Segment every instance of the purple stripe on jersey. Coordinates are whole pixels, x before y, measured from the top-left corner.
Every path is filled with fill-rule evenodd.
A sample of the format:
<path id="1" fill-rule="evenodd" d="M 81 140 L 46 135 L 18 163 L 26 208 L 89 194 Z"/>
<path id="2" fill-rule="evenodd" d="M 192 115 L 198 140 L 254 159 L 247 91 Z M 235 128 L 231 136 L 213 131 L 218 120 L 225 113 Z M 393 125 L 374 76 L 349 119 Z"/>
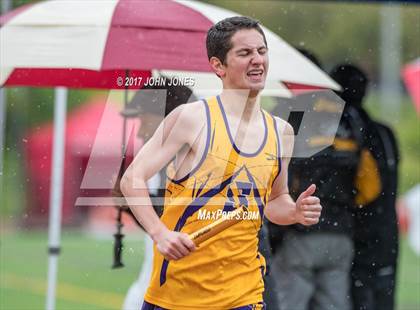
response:
<path id="1" fill-rule="evenodd" d="M 280 173 L 281 171 L 281 145 L 279 135 L 278 136 L 277 123 L 275 118 L 272 114 L 271 116 L 272 116 L 274 128 L 277 140 L 277 151 L 278 167 L 278 171 L 276 176 L 273 180 L 273 184 L 274 182 Z"/>
<path id="2" fill-rule="evenodd" d="M 247 157 L 253 157 L 259 154 L 265 145 L 267 140 L 268 132 L 267 123 L 264 112 L 261 109 L 262 117 L 263 115 L 264 127 L 265 129 L 263 141 L 259 148 L 258 148 L 256 152 L 252 153 L 246 153 L 242 151 L 237 147 L 231 134 L 226 114 L 224 110 L 223 106 L 221 102 L 220 96 L 217 96 L 217 99 L 220 110 L 221 110 L 224 121 L 225 126 L 231 143 L 235 151 L 242 156 Z"/>
<path id="3" fill-rule="evenodd" d="M 264 302 L 259 302 L 261 303 L 243 306 L 235 308 L 230 309 L 233 310 L 249 310 L 258 309 L 265 310 L 266 308 L 266 306 Z M 145 301 L 144 301 L 143 305 L 141 309 L 142 310 L 166 310 L 166 309 L 149 303 Z M 262 305 L 262 309 L 257 307 L 261 307 Z"/>
<path id="4" fill-rule="evenodd" d="M 153 304 L 149 303 L 145 301 L 144 302 L 142 306 L 141 310 L 167 310 L 163 308 Z"/>
<path id="5" fill-rule="evenodd" d="M 235 174 L 228 178 L 220 184 L 217 185 L 203 194 L 202 196 L 195 198 L 193 202 L 187 206 L 182 215 L 175 226 L 174 231 L 180 231 L 185 224 L 188 218 L 191 216 L 201 208 L 214 196 L 221 192 L 226 186 L 230 184 L 235 177 L 243 170 L 239 169 Z M 166 275 L 169 262 L 168 260 L 164 259 L 161 269 L 160 278 L 160 285 L 162 286 L 166 281 Z"/>
<path id="6" fill-rule="evenodd" d="M 261 302 L 257 304 L 252 304 L 235 308 L 230 309 L 232 310 L 252 310 L 257 309 L 266 310 L 266 306 L 264 302 Z"/>
<path id="7" fill-rule="evenodd" d="M 202 99 L 203 102 L 205 107 L 207 124 L 207 128 L 206 145 L 202 157 L 200 161 L 194 169 L 186 175 L 178 180 L 172 179 L 168 177 L 168 179 L 172 181 L 174 183 L 178 184 L 184 181 L 190 177 L 192 175 L 200 168 L 204 161 L 207 155 L 209 147 L 211 132 L 210 134 L 211 129 L 210 116 L 210 112 L 207 101 L 204 99 Z"/>
<path id="8" fill-rule="evenodd" d="M 252 185 L 255 200 L 256 200 L 261 218 L 261 223 L 262 223 L 264 211 L 264 205 L 262 201 L 255 181 L 251 174 L 245 166 L 243 166 L 230 177 L 218 185 L 209 190 L 199 197 L 195 198 L 192 203 L 187 206 L 182 215 L 179 219 L 173 231 L 181 231 L 185 224 L 188 218 L 190 217 L 205 205 L 213 197 L 219 193 L 235 179 L 240 173 L 244 168 L 246 172 L 249 179 L 253 186 Z M 169 264 L 168 260 L 164 259 L 162 265 L 160 275 L 160 285 L 162 286 L 166 281 L 166 277 L 167 271 Z"/>
<path id="9" fill-rule="evenodd" d="M 247 175 L 249 179 L 254 186 L 253 185 L 253 189 L 254 199 L 256 200 L 258 207 L 260 215 L 261 221 L 261 225 L 263 224 L 264 212 L 264 208 L 265 206 L 262 201 L 261 198 L 260 192 L 259 192 L 255 181 L 251 173 L 245 167 Z"/>

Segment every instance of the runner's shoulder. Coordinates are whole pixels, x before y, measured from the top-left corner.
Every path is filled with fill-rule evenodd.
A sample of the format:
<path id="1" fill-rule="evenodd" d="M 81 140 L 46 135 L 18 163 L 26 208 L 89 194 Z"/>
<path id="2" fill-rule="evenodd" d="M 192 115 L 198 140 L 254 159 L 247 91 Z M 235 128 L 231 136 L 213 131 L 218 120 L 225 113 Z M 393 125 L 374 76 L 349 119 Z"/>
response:
<path id="1" fill-rule="evenodd" d="M 198 130 L 201 130 L 202 125 L 206 123 L 206 113 L 205 108 L 202 101 L 196 101 L 189 103 L 183 104 L 174 109 L 167 117 L 169 122 L 173 124 L 182 131 L 190 132 Z"/>
<path id="2" fill-rule="evenodd" d="M 280 136 L 285 135 L 294 135 L 294 130 L 292 126 L 288 122 L 281 118 L 273 115 L 274 119 L 275 117 L 276 123 L 277 131 Z"/>
<path id="3" fill-rule="evenodd" d="M 206 120 L 206 114 L 205 107 L 202 101 L 196 101 L 190 103 L 184 104 L 178 107 L 180 110 L 179 114 L 180 113 L 182 120 L 186 122 L 185 125 L 191 125 L 202 124 L 202 122 Z"/>

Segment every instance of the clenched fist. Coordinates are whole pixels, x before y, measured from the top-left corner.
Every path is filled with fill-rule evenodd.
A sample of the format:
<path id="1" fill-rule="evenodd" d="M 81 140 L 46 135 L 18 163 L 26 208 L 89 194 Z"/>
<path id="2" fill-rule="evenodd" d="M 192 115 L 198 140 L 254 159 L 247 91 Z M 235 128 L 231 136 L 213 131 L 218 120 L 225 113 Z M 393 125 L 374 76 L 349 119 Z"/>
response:
<path id="1" fill-rule="evenodd" d="M 168 260 L 177 260 L 182 258 L 188 255 L 195 250 L 195 246 L 193 242 L 186 233 L 185 233 L 166 230 L 158 235 L 155 241 L 158 251 Z"/>
<path id="2" fill-rule="evenodd" d="M 316 184 L 312 184 L 303 192 L 300 195 L 296 201 L 296 221 L 301 224 L 307 226 L 313 225 L 318 223 L 321 214 L 322 206 L 320 205 L 320 201 L 318 197 L 312 196 L 315 192 L 316 188 Z"/>

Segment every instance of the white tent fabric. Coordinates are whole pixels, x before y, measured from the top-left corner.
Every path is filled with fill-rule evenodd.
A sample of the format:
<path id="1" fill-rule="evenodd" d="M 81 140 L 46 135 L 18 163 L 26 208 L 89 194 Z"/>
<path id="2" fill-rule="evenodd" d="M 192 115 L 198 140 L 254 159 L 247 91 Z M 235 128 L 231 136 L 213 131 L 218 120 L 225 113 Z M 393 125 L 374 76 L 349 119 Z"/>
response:
<path id="1" fill-rule="evenodd" d="M 4 83 L 14 68 L 82 68 L 94 70 L 100 70 L 107 37 L 117 1 L 116 0 L 94 1 L 47 1 L 38 3 L 14 17 L 0 29 L 0 85 Z"/>

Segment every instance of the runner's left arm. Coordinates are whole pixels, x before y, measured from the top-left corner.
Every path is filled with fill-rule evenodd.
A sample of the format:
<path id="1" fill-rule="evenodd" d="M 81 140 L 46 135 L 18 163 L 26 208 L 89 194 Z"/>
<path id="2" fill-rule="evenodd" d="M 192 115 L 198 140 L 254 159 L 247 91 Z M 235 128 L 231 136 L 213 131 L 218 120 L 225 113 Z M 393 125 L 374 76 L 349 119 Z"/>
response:
<path id="1" fill-rule="evenodd" d="M 267 205 L 265 209 L 265 215 L 272 223 L 280 225 L 289 225 L 299 223 L 306 226 L 313 225 L 318 223 L 322 208 L 318 197 L 313 196 L 317 186 L 313 184 L 306 189 L 298 198 L 295 202 L 289 194 L 288 185 L 288 166 L 293 153 L 294 139 L 294 132 L 292 126 L 283 120 L 276 118 L 279 125 L 277 129 L 281 138 L 281 143 L 283 152 L 281 158 L 281 172 L 277 177 L 273 185 L 271 194 Z"/>

